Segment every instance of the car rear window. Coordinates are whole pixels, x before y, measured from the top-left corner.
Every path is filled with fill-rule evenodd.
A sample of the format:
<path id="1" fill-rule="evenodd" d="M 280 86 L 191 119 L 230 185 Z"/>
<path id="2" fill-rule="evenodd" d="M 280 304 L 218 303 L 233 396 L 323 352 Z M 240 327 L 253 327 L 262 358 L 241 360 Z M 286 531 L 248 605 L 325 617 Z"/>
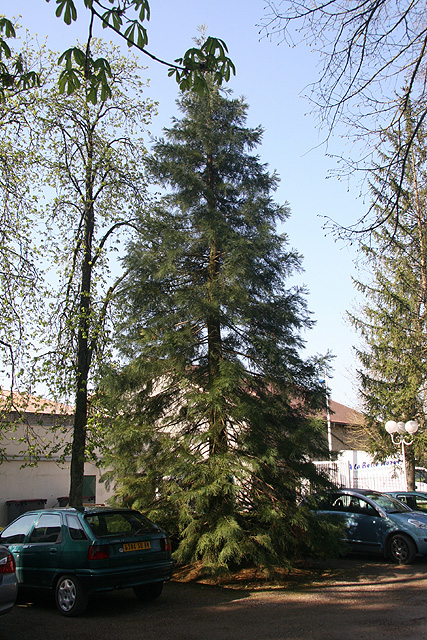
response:
<path id="1" fill-rule="evenodd" d="M 130 512 L 106 512 L 86 515 L 85 519 L 95 536 L 100 537 L 123 535 L 128 535 L 133 536 L 144 533 L 157 531 L 158 527 L 143 515 L 137 512 L 128 511 Z"/>

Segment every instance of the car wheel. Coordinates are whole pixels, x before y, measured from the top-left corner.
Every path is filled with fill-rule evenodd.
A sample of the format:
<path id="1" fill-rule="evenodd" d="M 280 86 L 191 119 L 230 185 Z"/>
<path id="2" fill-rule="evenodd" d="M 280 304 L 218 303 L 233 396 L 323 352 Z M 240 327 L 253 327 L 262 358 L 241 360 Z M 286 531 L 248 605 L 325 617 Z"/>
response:
<path id="1" fill-rule="evenodd" d="M 157 582 L 155 583 L 151 583 L 134 587 L 133 589 L 136 596 L 139 600 L 147 602 L 157 599 L 161 595 L 163 588 L 163 582 Z"/>
<path id="2" fill-rule="evenodd" d="M 69 575 L 63 575 L 57 582 L 55 590 L 55 597 L 56 605 L 60 613 L 65 616 L 72 617 L 81 615 L 86 609 L 88 602 L 88 597 L 81 585 L 79 580 L 75 576 Z"/>
<path id="3" fill-rule="evenodd" d="M 400 564 L 411 564 L 414 560 L 417 554 L 417 549 L 415 544 L 411 538 L 404 534 L 396 534 L 391 537 L 389 544 L 389 554 L 393 562 Z"/>

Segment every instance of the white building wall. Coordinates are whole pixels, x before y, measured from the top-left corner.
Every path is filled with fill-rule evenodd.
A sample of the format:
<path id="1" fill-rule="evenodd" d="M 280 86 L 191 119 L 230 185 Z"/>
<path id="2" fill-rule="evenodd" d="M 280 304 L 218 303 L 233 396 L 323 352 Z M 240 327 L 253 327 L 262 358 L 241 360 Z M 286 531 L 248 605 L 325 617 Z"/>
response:
<path id="1" fill-rule="evenodd" d="M 67 464 L 60 466 L 52 460 L 39 461 L 37 466 L 25 467 L 21 468 L 23 460 L 8 460 L 0 464 L 0 527 L 4 527 L 10 519 L 8 514 L 16 509 L 18 505 L 7 505 L 8 501 L 47 501 L 43 504 L 29 503 L 28 508 L 46 508 L 58 506 L 58 498 L 63 498 L 69 495 L 70 472 Z M 104 504 L 111 494 L 100 480 L 103 471 L 91 463 L 85 463 L 85 476 L 95 476 L 96 480 L 95 495 L 95 503 Z"/>
<path id="2" fill-rule="evenodd" d="M 1 445 L 4 450 L 4 458 L 0 464 L 0 527 L 5 526 L 10 520 L 10 513 L 26 509 L 61 506 L 66 505 L 58 505 L 58 498 L 67 498 L 69 494 L 70 474 L 70 456 L 65 457 L 65 462 L 59 462 L 59 457 L 64 454 L 72 439 L 73 408 L 46 400 L 18 394 L 14 398 L 15 412 L 0 414 L 3 420 Z M 92 463 L 85 463 L 84 476 L 95 476 L 95 502 L 102 505 L 112 494 L 99 479 L 104 471 Z M 34 466 L 25 466 L 31 459 L 38 460 Z M 0 390 L 0 408 L 2 397 L 8 394 Z M 11 501 L 18 501 L 25 504 L 6 504 Z"/>

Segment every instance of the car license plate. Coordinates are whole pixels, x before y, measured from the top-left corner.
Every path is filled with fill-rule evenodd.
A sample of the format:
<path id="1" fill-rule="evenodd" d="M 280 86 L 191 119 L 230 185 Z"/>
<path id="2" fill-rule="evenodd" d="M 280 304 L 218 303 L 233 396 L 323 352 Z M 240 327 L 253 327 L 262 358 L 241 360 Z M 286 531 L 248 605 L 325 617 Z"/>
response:
<path id="1" fill-rule="evenodd" d="M 150 549 L 151 545 L 150 546 L 150 541 L 142 541 L 144 542 L 127 543 L 123 544 L 123 550 L 124 552 L 141 550 Z"/>

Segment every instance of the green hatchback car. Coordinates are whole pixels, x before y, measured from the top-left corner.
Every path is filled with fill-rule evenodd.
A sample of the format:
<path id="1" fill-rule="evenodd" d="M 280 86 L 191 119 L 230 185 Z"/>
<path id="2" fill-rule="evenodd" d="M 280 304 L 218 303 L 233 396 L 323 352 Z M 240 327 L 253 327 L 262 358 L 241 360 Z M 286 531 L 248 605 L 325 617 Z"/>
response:
<path id="1" fill-rule="evenodd" d="M 11 523 L 0 533 L 0 543 L 8 547 L 16 560 L 16 573 L 20 587 L 51 590 L 54 594 L 58 610 L 65 616 L 76 616 L 82 614 L 86 608 L 90 594 L 121 588 L 132 588 L 139 599 L 147 601 L 160 597 L 164 582 L 172 577 L 171 543 L 166 533 L 142 514 L 133 510 L 102 507 L 49 509 L 26 512 Z"/>

